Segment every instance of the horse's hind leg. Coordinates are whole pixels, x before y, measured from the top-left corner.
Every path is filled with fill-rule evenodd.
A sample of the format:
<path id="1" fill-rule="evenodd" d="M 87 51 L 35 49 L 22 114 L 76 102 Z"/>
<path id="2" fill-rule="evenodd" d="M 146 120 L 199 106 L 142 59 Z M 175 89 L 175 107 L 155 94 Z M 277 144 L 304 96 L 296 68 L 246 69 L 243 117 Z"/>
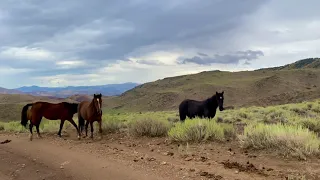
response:
<path id="1" fill-rule="evenodd" d="M 60 137 L 61 137 L 61 132 L 63 128 L 64 124 L 64 121 L 66 120 L 61 120 L 60 125 L 60 127 L 57 135 Z"/>
<path id="2" fill-rule="evenodd" d="M 32 133 L 33 126 L 32 122 L 30 122 L 29 127 L 30 133 L 29 138 L 31 142 L 33 138 L 33 131 Z"/>
<path id="3" fill-rule="evenodd" d="M 81 136 L 80 131 L 78 127 L 74 121 L 72 120 L 74 119 L 69 119 L 71 120 L 67 120 L 76 128 L 78 135 L 78 139 L 80 139 L 80 134 Z"/>
<path id="4" fill-rule="evenodd" d="M 86 133 L 85 137 L 87 137 L 88 128 L 89 122 L 90 121 L 86 121 L 85 127 L 85 131 Z"/>
<path id="5" fill-rule="evenodd" d="M 42 138 L 41 134 L 40 136 L 39 125 L 41 124 L 37 124 L 36 126 L 36 130 L 37 132 L 38 138 Z"/>

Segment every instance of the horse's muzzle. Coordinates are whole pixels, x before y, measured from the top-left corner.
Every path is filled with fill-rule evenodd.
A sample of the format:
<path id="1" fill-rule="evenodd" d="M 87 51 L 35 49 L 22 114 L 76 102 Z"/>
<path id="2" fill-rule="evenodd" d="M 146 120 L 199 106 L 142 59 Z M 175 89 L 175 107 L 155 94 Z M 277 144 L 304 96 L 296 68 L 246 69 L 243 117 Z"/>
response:
<path id="1" fill-rule="evenodd" d="M 97 112 L 98 115 L 101 115 L 102 113 L 101 109 L 100 111 L 99 109 Z"/>
<path id="2" fill-rule="evenodd" d="M 219 110 L 222 111 L 225 109 L 223 107 L 219 107 Z"/>

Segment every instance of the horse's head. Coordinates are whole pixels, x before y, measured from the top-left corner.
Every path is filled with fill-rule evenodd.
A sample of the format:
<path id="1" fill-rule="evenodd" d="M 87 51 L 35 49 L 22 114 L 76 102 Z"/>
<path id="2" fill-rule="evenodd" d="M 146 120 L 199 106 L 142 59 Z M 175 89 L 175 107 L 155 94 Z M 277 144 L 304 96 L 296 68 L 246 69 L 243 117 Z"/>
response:
<path id="1" fill-rule="evenodd" d="M 217 103 L 219 107 L 219 110 L 222 111 L 224 110 L 223 104 L 224 102 L 224 91 L 220 92 L 222 93 L 216 92 L 216 96 L 215 94 L 217 102 Z"/>
<path id="2" fill-rule="evenodd" d="M 102 114 L 102 109 L 101 111 L 102 105 L 102 97 L 101 93 L 99 94 L 94 94 L 94 96 L 93 100 L 95 108 L 99 116 L 100 115 Z"/>

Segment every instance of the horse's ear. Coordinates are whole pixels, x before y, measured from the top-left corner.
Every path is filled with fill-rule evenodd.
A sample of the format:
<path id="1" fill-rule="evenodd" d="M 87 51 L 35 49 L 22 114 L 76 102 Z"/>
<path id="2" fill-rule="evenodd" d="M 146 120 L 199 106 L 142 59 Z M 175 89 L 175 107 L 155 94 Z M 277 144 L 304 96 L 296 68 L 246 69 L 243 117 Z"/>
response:
<path id="1" fill-rule="evenodd" d="M 222 91 L 222 96 L 224 93 L 224 91 Z"/>

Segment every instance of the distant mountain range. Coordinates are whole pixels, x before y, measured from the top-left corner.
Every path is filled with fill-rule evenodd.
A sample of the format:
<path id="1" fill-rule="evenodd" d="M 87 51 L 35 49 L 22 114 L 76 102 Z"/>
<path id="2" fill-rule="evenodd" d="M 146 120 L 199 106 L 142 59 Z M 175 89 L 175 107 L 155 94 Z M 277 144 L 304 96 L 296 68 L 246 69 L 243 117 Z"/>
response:
<path id="1" fill-rule="evenodd" d="M 79 86 L 57 87 L 49 87 L 29 86 L 25 86 L 18 88 L 14 89 L 10 89 L 0 88 L 0 94 L 28 94 L 36 96 L 52 96 L 56 97 L 65 98 L 73 95 L 82 94 L 87 95 L 91 95 L 95 93 L 100 93 L 105 96 L 112 96 L 119 95 L 126 91 L 131 89 L 139 85 L 138 83 L 134 83 L 128 82 L 130 83 L 116 84 L 99 85 L 93 86 Z"/>

